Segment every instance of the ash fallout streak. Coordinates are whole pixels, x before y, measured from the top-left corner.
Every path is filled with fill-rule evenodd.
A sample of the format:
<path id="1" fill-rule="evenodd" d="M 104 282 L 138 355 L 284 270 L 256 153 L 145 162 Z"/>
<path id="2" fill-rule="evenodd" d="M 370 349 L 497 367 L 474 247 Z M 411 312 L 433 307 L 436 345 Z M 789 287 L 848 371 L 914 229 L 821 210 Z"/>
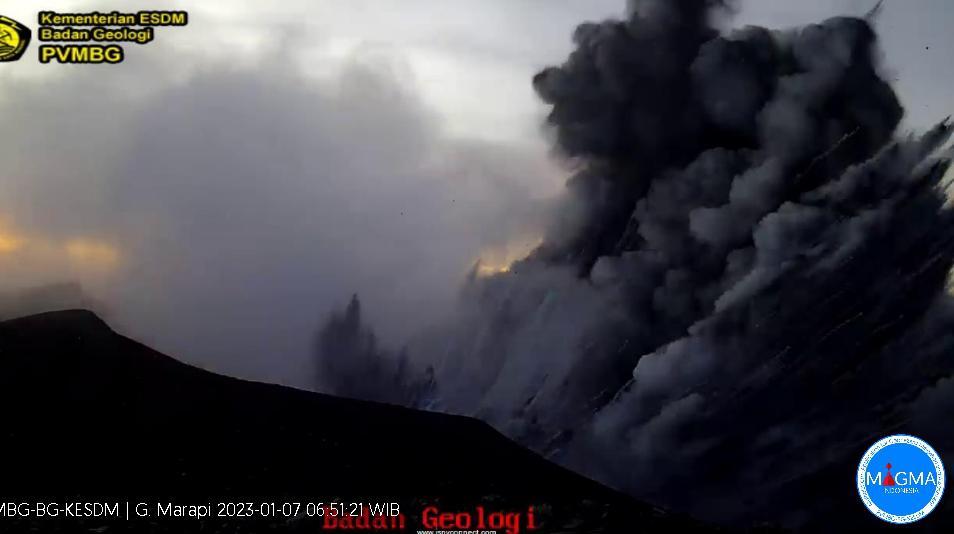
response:
<path id="1" fill-rule="evenodd" d="M 717 0 L 632 0 L 625 19 L 580 25 L 573 36 L 577 48 L 562 65 L 545 69 L 532 80 L 538 94 L 551 107 L 548 119 L 559 153 L 579 167 L 542 245 L 504 274 L 467 279 L 455 317 L 419 336 L 397 355 L 378 347 L 355 299 L 345 313 L 331 317 L 318 340 L 322 387 L 331 392 L 481 417 L 519 441 L 568 466 L 652 502 L 727 524 L 773 523 L 806 528 L 868 520 L 848 488 L 857 460 L 871 441 L 890 432 L 913 433 L 932 443 L 942 456 L 954 454 L 954 432 L 942 424 L 954 408 L 954 304 L 946 284 L 954 259 L 954 216 L 947 198 L 949 120 L 918 136 L 897 131 L 904 111 L 877 63 L 876 9 L 865 18 L 840 17 L 788 31 L 749 27 L 721 35 L 711 21 L 730 7 Z"/>

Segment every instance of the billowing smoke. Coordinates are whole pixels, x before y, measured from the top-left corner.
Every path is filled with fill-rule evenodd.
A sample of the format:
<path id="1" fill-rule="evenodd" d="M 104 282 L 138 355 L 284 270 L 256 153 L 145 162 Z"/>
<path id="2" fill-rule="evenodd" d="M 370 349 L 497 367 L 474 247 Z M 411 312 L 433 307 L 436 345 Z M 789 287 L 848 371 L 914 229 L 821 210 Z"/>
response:
<path id="1" fill-rule="evenodd" d="M 301 387 L 313 387 L 312 343 L 316 323 L 351 291 L 359 291 L 371 310 L 377 334 L 386 340 L 401 339 L 407 330 L 432 323 L 453 303 L 457 285 L 482 249 L 499 247 L 521 232 L 533 233 L 545 202 L 540 184 L 553 169 L 546 157 L 503 142 L 451 136 L 441 115 L 426 101 L 400 48 L 368 45 L 320 63 L 322 76 L 311 63 L 299 64 L 301 43 L 280 44 L 228 61 L 200 56 L 201 49 L 229 49 L 201 30 L 202 47 L 170 55 L 175 38 L 139 51 L 120 66 L 39 66 L 38 77 L 14 76 L 23 70 L 4 69 L 0 115 L 10 127 L 0 152 L 0 318 L 70 307 L 92 307 L 122 332 L 181 359 L 223 373 Z M 312 38 L 317 52 L 325 49 L 320 36 Z M 75 280 L 83 286 L 52 285 Z"/>
<path id="2" fill-rule="evenodd" d="M 854 468 L 868 445 L 888 432 L 914 432 L 945 452 L 954 452 L 954 434 L 941 426 L 954 408 L 954 302 L 946 288 L 954 256 L 954 217 L 944 188 L 950 153 L 942 149 L 953 130 L 946 120 L 921 136 L 896 131 L 904 113 L 894 92 L 879 72 L 877 38 L 870 19 L 840 17 L 784 32 L 754 26 L 722 35 L 711 21 L 727 9 L 719 0 L 633 0 L 626 19 L 582 24 L 573 36 L 577 47 L 563 65 L 544 70 L 532 81 L 541 98 L 552 107 L 548 120 L 559 152 L 579 167 L 543 245 L 503 274 L 467 279 L 456 315 L 420 337 L 407 348 L 419 375 L 390 400 L 416 399 L 419 406 L 480 416 L 513 437 L 555 459 L 642 498 L 717 521 L 749 524 L 762 520 L 807 527 L 848 498 Z M 426 395 L 407 392 L 428 383 Z"/>

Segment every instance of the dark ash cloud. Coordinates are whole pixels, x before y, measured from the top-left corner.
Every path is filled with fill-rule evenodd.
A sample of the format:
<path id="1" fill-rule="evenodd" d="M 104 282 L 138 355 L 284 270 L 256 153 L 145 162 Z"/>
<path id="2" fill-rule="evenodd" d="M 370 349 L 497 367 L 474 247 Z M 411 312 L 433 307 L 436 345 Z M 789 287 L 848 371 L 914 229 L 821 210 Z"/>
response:
<path id="1" fill-rule="evenodd" d="M 946 196 L 951 124 L 945 121 L 921 136 L 897 132 L 904 111 L 877 63 L 877 36 L 869 20 L 844 16 L 784 32 L 754 26 L 720 35 L 710 21 L 726 8 L 722 1 L 632 1 L 627 18 L 580 25 L 574 36 L 576 48 L 563 65 L 543 70 L 532 82 L 551 110 L 548 121 L 560 153 L 580 168 L 569 182 L 565 205 L 573 216 L 558 215 L 543 245 L 504 274 L 467 281 L 456 314 L 409 345 L 410 362 L 428 376 L 431 394 L 417 398 L 419 406 L 480 416 L 515 438 L 553 458 L 640 497 L 708 519 L 736 525 L 766 521 L 805 528 L 855 527 L 860 515 L 826 513 L 855 506 L 855 495 L 830 489 L 849 484 L 858 459 L 875 438 L 900 431 L 918 434 L 944 453 L 954 452 L 952 434 L 941 427 L 951 403 L 952 305 L 946 282 L 954 260 L 954 216 Z"/>

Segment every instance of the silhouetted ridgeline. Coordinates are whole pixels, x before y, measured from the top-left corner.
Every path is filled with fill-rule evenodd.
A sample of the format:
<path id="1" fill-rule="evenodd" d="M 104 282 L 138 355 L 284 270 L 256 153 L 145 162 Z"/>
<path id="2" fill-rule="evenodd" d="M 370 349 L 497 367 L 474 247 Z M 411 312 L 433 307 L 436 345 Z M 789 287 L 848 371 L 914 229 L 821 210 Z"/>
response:
<path id="1" fill-rule="evenodd" d="M 4 460 L 0 488 L 2 501 L 37 496 L 56 499 L 108 496 L 118 499 L 150 498 L 205 502 L 209 499 L 247 497 L 278 499 L 288 497 L 399 500 L 409 513 L 408 527 L 416 526 L 415 511 L 430 503 L 463 510 L 482 502 L 491 509 L 510 510 L 537 504 L 546 527 L 541 532 L 618 532 L 699 529 L 697 525 L 621 495 L 559 467 L 518 446 L 477 420 L 339 398 L 219 376 L 178 362 L 119 335 L 89 311 L 65 311 L 0 322 L 0 400 L 6 411 L 0 431 L 0 451 Z M 208 524 L 203 531 L 242 532 L 296 529 L 315 532 L 313 521 Z M 124 528 L 123 522 L 44 522 L 27 526 L 54 529 Z M 140 531 L 170 531 L 199 530 L 198 522 L 140 523 Z M 0 530 L 14 523 L 0 518 Z"/>
<path id="2" fill-rule="evenodd" d="M 62 282 L 32 287 L 18 291 L 0 293 L 0 320 L 6 320 L 24 316 L 59 310 L 74 309 L 89 309 L 101 314 L 104 306 L 87 295 L 79 283 L 72 282 Z"/>

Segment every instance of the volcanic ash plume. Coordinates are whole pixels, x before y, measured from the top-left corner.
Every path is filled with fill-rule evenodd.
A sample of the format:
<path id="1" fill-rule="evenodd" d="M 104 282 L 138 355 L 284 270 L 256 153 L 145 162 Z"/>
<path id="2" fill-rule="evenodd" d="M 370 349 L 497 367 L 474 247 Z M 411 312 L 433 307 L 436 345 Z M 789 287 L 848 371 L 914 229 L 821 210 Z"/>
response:
<path id="1" fill-rule="evenodd" d="M 904 111 L 875 63 L 877 39 L 870 20 L 844 17 L 784 32 L 751 26 L 722 36 L 709 21 L 725 5 L 715 0 L 648 0 L 631 2 L 627 19 L 583 24 L 575 32 L 576 49 L 562 66 L 545 69 L 532 80 L 538 93 L 553 108 L 548 119 L 561 154 L 580 165 L 544 244 L 505 273 L 468 279 L 457 316 L 415 339 L 408 356 L 424 378 L 407 381 L 405 368 L 391 375 L 414 390 L 394 395 L 395 403 L 412 397 L 417 406 L 480 416 L 516 439 L 569 466 L 646 499 L 716 521 L 748 524 L 762 520 L 805 527 L 852 494 L 830 488 L 851 485 L 856 463 L 868 445 L 886 433 L 910 432 L 930 441 L 942 454 L 954 452 L 954 432 L 941 426 L 954 408 L 954 301 L 946 290 L 954 255 L 954 218 L 943 183 L 951 152 L 942 149 L 953 130 L 946 120 L 923 135 L 903 135 L 896 130 Z"/>

